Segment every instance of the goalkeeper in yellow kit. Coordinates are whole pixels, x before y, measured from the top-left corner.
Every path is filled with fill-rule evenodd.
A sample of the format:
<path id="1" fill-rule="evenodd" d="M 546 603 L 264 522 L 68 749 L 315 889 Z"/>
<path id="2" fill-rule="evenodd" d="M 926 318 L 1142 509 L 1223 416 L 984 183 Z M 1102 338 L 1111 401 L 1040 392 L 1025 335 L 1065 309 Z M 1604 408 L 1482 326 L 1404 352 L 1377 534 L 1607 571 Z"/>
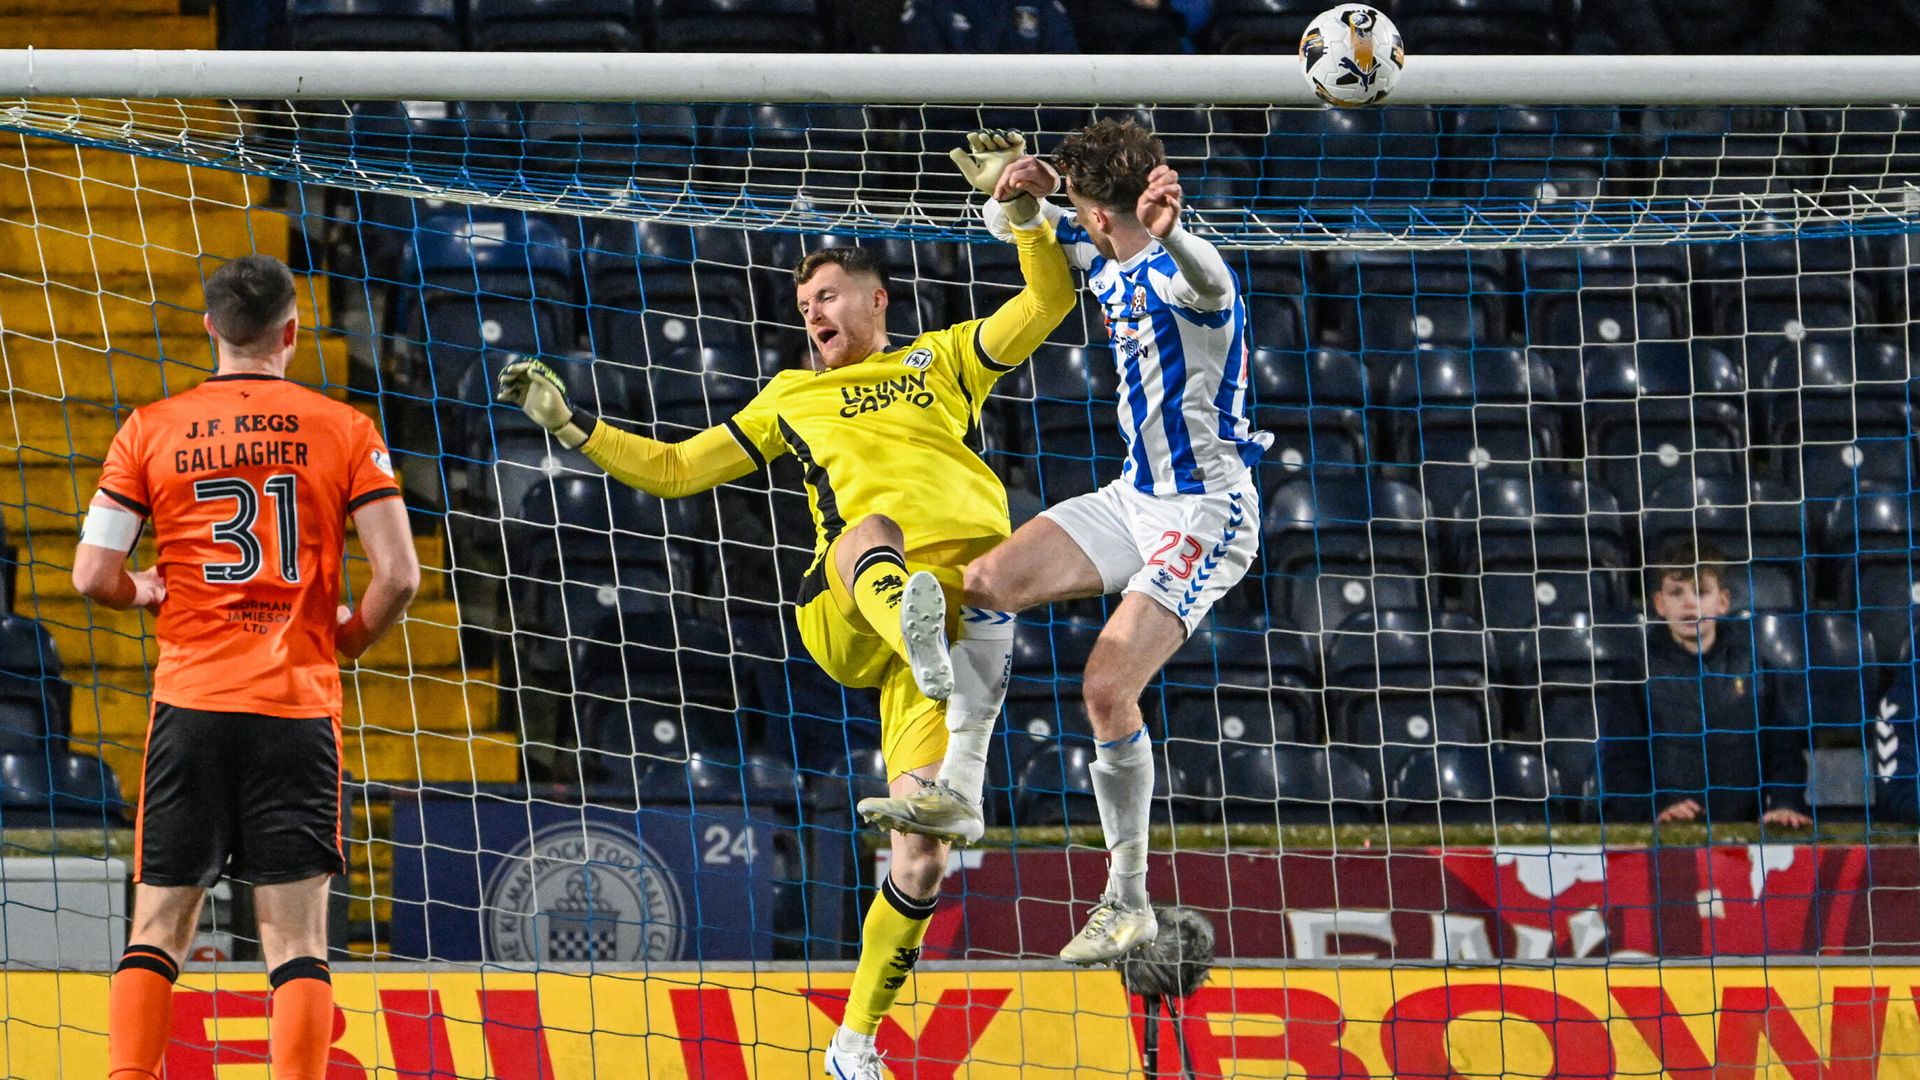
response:
<path id="1" fill-rule="evenodd" d="M 998 182 L 1002 170 L 1025 151 L 1017 132 L 975 132 L 953 158 L 977 189 L 1006 199 L 1026 288 L 990 316 L 919 336 L 900 349 L 888 345 L 886 272 L 871 252 L 857 247 L 809 253 L 794 270 L 797 305 L 824 369 L 782 371 L 739 413 L 683 442 L 668 444 L 617 429 L 571 406 L 557 377 L 538 361 L 514 363 L 501 374 L 499 395 L 623 482 L 664 498 L 691 495 L 746 475 L 786 452 L 800 458 L 816 528 L 815 557 L 796 598 L 796 620 L 807 649 L 828 674 L 848 687 L 878 687 L 891 798 L 863 800 L 862 817 L 893 829 L 891 870 L 865 920 L 860 957 L 843 1023 L 826 1054 L 826 1074 L 841 1080 L 881 1080 L 873 1034 L 914 965 L 947 865 L 948 842 L 971 842 L 983 831 L 979 806 L 988 746 L 1006 690 L 1013 627 L 1011 614 L 960 608 L 962 569 L 1010 534 L 1005 487 L 964 441 L 995 382 L 1028 356 L 1075 306 L 1076 292 L 1062 251 L 1033 198 Z"/>

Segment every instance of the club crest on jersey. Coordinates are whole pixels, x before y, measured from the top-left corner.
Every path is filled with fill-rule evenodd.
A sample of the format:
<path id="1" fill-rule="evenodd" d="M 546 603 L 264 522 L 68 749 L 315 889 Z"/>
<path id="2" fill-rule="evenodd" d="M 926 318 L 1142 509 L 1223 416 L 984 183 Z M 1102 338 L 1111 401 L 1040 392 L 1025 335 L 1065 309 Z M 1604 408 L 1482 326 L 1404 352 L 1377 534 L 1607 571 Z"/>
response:
<path id="1" fill-rule="evenodd" d="M 375 468 L 388 477 L 392 477 L 395 474 L 390 456 L 385 451 L 375 450 L 370 452 L 370 459 Z"/>
<path id="2" fill-rule="evenodd" d="M 926 348 L 919 348 L 914 350 L 901 361 L 904 365 L 919 370 L 926 370 L 930 365 L 933 359 L 933 351 Z"/>
<path id="3" fill-rule="evenodd" d="M 1130 317 L 1137 318 L 1145 315 L 1147 303 L 1147 288 L 1143 285 L 1137 285 L 1132 295 L 1129 313 Z"/>

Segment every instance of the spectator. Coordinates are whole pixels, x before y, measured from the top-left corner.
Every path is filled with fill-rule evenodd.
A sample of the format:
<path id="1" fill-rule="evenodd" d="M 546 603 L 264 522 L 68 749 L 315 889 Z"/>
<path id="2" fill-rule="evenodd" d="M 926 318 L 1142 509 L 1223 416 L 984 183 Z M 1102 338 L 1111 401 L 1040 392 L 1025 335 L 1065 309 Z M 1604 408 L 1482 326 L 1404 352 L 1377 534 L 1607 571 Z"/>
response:
<path id="1" fill-rule="evenodd" d="M 1683 540 L 1661 548 L 1651 562 L 1658 576 L 1647 633 L 1648 673 L 1646 716 L 1609 717 L 1608 744 L 1604 753 L 1607 813 L 1609 821 L 1706 822 L 1759 821 L 1787 827 L 1811 826 L 1806 799 L 1805 733 L 1796 729 L 1773 687 L 1759 676 L 1749 635 L 1722 627 L 1730 606 L 1725 559 L 1718 551 Z"/>
<path id="2" fill-rule="evenodd" d="M 1012 54 L 1075 53 L 1080 50 L 1062 0 L 1037 0 L 1031 3 L 1011 3 L 1006 0 L 907 0 L 901 15 L 899 51 L 910 53 L 1007 53 Z"/>
<path id="3" fill-rule="evenodd" d="M 1211 0 L 1087 0 L 1076 6 L 1076 31 L 1084 52 L 1095 54 L 1154 54 L 1194 52 L 1192 41 L 1210 17 Z"/>
<path id="4" fill-rule="evenodd" d="M 1818 39 L 1811 31 L 1823 5 L 1817 0 L 1743 0 L 1712 3 L 1673 3 L 1660 0 L 1594 0 L 1582 9 L 1582 29 L 1574 51 L 1636 55 L 1659 54 L 1715 55 L 1730 54 L 1803 54 L 1818 50 Z"/>

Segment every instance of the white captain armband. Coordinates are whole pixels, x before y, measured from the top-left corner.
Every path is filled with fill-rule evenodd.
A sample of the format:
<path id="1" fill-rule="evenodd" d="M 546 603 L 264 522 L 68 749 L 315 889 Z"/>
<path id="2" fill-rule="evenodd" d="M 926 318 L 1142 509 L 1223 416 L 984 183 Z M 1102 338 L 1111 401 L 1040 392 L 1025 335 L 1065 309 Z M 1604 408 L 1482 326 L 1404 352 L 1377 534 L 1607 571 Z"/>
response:
<path id="1" fill-rule="evenodd" d="M 91 505 L 84 520 L 79 542 L 119 551 L 130 551 L 139 539 L 143 523 L 141 516 L 118 507 Z"/>

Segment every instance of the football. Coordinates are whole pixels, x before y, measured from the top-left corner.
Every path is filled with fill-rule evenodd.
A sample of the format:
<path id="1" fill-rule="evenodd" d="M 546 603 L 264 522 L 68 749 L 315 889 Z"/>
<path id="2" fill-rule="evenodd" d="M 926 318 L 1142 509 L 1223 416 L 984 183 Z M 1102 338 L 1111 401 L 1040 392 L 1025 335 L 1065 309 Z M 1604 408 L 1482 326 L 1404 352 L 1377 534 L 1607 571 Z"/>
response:
<path id="1" fill-rule="evenodd" d="M 1405 58 L 1401 34 L 1389 18 L 1378 9 L 1362 4 L 1342 4 L 1313 18 L 1302 37 L 1299 50 L 1303 72 L 1317 96 L 1334 107 L 1355 108 L 1379 104 L 1389 95 L 1401 72 Z"/>

